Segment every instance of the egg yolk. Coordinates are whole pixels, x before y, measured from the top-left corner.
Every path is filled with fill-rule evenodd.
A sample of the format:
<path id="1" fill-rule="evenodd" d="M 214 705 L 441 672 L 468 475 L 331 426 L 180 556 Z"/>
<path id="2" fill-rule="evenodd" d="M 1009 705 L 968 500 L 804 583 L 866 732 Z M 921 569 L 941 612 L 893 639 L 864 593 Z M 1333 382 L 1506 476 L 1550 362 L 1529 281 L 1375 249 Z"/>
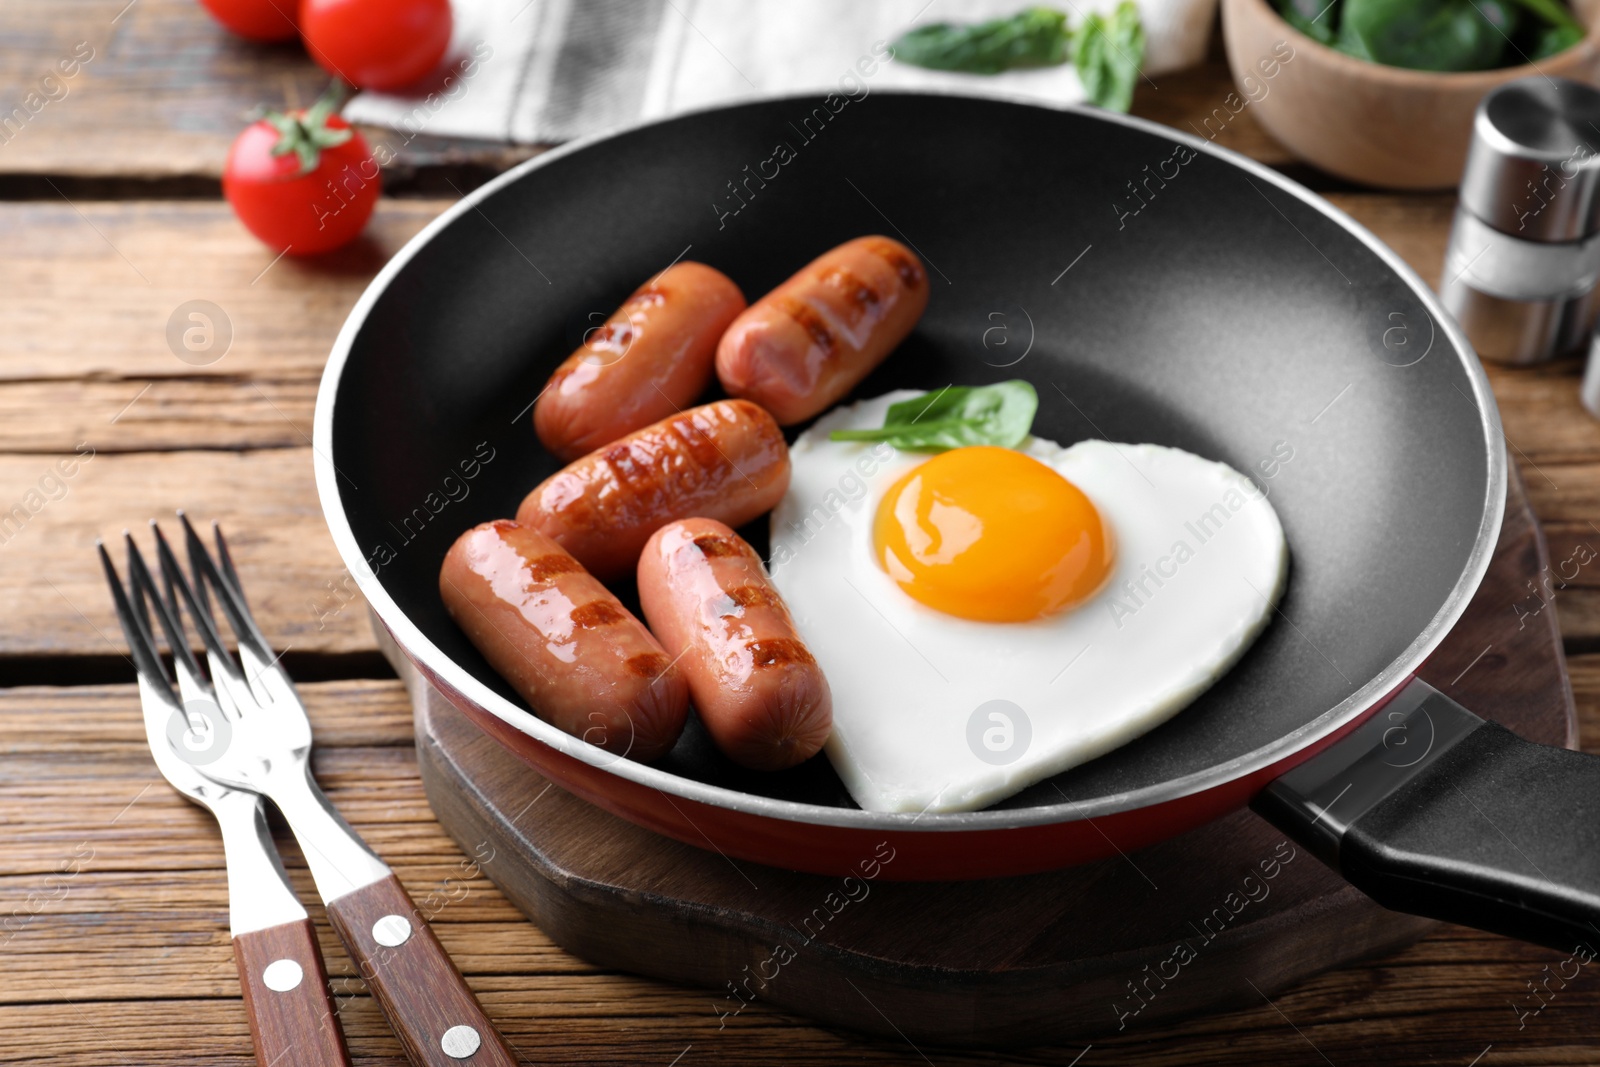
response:
<path id="1" fill-rule="evenodd" d="M 1073 484 L 1046 464 L 1015 450 L 991 446 L 969 446 L 942 453 L 907 472 L 884 496 L 875 515 L 874 540 L 878 561 L 908 595 L 927 606 L 958 617 L 983 621 L 1026 621 L 1050 614 L 1085 600 L 1099 589 L 1110 573 L 1114 552 L 1111 535 L 1093 503 Z"/>

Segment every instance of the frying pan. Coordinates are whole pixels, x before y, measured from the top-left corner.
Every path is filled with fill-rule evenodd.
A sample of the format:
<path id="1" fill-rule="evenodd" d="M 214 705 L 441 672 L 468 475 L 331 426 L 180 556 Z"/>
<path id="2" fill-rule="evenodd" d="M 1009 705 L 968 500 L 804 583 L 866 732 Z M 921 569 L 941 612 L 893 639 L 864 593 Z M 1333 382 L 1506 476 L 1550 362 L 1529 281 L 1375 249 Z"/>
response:
<path id="1" fill-rule="evenodd" d="M 337 546 L 381 623 L 424 677 L 475 722 L 548 779 L 633 822 L 724 855 L 807 871 L 846 875 L 892 848 L 883 878 L 948 879 L 1018 875 L 1127 852 L 1251 804 L 1382 903 L 1571 949 L 1600 926 L 1600 760 L 1527 742 L 1463 709 L 1411 676 L 1465 608 L 1488 564 L 1504 508 L 1506 460 L 1496 407 L 1475 354 L 1419 278 L 1371 234 L 1291 180 L 1189 135 L 1123 116 L 952 96 L 876 92 L 851 98 L 786 97 L 687 115 L 578 143 L 539 157 L 464 198 L 403 249 L 369 287 L 337 339 L 318 397 L 314 439 L 319 492 Z M 1176 446 L 1251 473 L 1270 494 L 1291 543 L 1291 576 L 1276 618 L 1239 664 L 1187 710 L 1130 744 L 980 812 L 912 815 L 860 811 L 822 758 L 781 774 L 746 773 L 720 757 L 694 721 L 675 751 L 651 766 L 618 757 L 563 734 L 535 717 L 450 622 L 436 589 L 445 550 L 467 526 L 513 513 L 522 495 L 559 465 L 537 445 L 528 408 L 555 365 L 641 281 L 683 256 L 718 266 L 754 299 L 831 245 L 872 231 L 902 238 L 925 257 L 934 291 L 924 321 L 854 395 L 1027 377 L 1042 397 L 1034 433 L 1064 443 L 1090 437 Z M 764 552 L 764 522 L 742 531 Z"/>

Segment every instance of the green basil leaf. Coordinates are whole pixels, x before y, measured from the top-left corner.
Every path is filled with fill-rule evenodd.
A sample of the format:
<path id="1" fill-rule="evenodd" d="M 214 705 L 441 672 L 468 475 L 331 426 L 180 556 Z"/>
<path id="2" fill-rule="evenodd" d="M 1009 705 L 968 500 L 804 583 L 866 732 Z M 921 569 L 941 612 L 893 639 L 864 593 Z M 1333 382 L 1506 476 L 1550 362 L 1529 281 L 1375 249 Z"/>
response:
<path id="1" fill-rule="evenodd" d="M 1028 381 L 1014 380 L 973 387 L 953 386 L 891 405 L 887 411 L 883 428 L 833 431 L 829 439 L 839 441 L 884 441 L 904 451 L 941 451 L 972 445 L 991 445 L 1015 449 L 1028 437 L 1038 405 L 1037 392 Z"/>
<path id="2" fill-rule="evenodd" d="M 1391 66 L 1430 71 L 1466 71 L 1491 69 L 1502 65 L 1507 41 L 1516 31 L 1520 12 L 1502 0 L 1344 0 L 1336 45 L 1341 50 L 1362 59 Z"/>
<path id="3" fill-rule="evenodd" d="M 1339 18 L 1340 0 L 1278 0 L 1277 6 L 1280 13 L 1293 28 L 1324 45 L 1334 45 L 1337 36 L 1336 29 Z"/>
<path id="4" fill-rule="evenodd" d="M 1105 109 L 1126 112 L 1130 107 L 1144 57 L 1146 41 L 1138 10 L 1132 0 L 1123 0 L 1110 15 L 1088 14 L 1073 37 L 1073 61 L 1090 103 Z"/>
<path id="5" fill-rule="evenodd" d="M 1057 65 L 1066 62 L 1069 36 L 1064 12 L 1034 6 L 1011 16 L 973 24 L 935 23 L 903 33 L 890 47 L 896 61 L 932 69 L 981 74 L 995 74 L 1014 69 Z"/>

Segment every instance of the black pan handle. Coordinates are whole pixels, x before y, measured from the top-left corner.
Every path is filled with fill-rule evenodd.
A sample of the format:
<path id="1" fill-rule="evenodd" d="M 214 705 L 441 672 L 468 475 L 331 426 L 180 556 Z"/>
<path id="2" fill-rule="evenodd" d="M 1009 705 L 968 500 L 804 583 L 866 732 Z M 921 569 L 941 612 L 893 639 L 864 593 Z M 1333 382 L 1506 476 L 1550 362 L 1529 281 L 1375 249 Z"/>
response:
<path id="1" fill-rule="evenodd" d="M 1497 724 L 1484 721 L 1421 681 L 1413 680 L 1359 728 L 1269 784 L 1251 806 L 1384 907 L 1471 926 L 1570 952 L 1580 946 L 1592 957 L 1600 943 L 1600 757 L 1529 742 Z"/>

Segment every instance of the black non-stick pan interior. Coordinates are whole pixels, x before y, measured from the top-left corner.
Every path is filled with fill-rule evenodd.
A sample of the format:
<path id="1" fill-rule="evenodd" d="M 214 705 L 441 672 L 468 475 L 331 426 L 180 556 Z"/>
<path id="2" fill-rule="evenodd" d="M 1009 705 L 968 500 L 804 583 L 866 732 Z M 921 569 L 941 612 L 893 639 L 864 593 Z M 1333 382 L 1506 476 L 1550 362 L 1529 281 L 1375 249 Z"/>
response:
<path id="1" fill-rule="evenodd" d="M 1142 739 L 1008 801 L 1012 806 L 1083 800 L 1152 785 L 1228 762 L 1307 724 L 1381 673 L 1429 624 L 1464 572 L 1486 510 L 1489 440 L 1462 357 L 1407 284 L 1360 235 L 1271 178 L 1142 126 L 1096 116 L 960 98 L 875 93 L 832 112 L 817 99 L 786 99 L 680 118 L 593 143 L 523 173 L 437 232 L 380 294 L 353 344 L 336 398 L 332 454 L 353 533 L 399 607 L 446 654 L 515 700 L 446 616 L 436 589 L 438 565 L 455 536 L 474 523 L 512 514 L 523 495 L 558 465 L 536 442 L 527 408 L 555 365 L 636 286 L 682 255 L 726 271 L 753 300 L 825 249 L 857 235 L 881 231 L 914 245 L 929 266 L 933 293 L 922 325 L 855 394 L 1027 377 L 1042 398 L 1034 433 L 1065 443 L 1088 437 L 1177 446 L 1255 474 L 1282 518 L 1293 553 L 1282 612 L 1238 666 L 1190 708 Z M 739 773 L 691 731 L 665 766 L 688 776 L 760 794 L 832 804 L 851 803 L 823 759 L 779 776 Z M 745 532 L 764 548 L 764 521 Z"/>

